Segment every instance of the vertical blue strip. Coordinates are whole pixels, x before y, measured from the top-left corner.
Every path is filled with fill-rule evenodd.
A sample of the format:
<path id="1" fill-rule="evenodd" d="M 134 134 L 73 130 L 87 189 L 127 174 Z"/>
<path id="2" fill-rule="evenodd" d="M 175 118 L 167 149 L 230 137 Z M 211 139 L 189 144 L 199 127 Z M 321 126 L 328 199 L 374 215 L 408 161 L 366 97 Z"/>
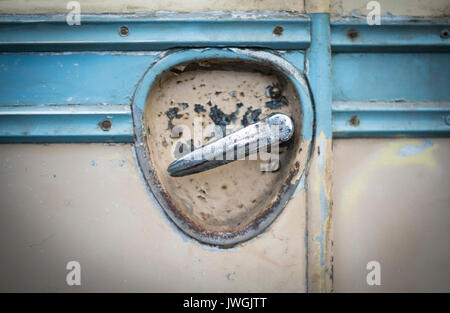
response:
<path id="1" fill-rule="evenodd" d="M 332 96 L 331 73 L 331 59 L 330 36 L 330 18 L 329 14 L 323 13 L 311 14 L 311 45 L 308 52 L 309 70 L 307 74 L 313 96 L 316 113 L 316 135 L 318 136 L 323 132 L 327 139 L 332 137 Z"/>
<path id="2" fill-rule="evenodd" d="M 325 182 L 324 177 L 326 170 L 326 160 L 332 157 L 328 152 L 328 148 L 332 138 L 332 102 L 331 59 L 330 34 L 330 19 L 329 14 L 317 13 L 319 14 L 311 14 L 311 44 L 308 54 L 309 65 L 307 74 L 314 101 L 316 116 L 316 121 L 315 144 L 317 151 L 317 163 L 319 174 L 312 179 L 320 181 L 319 199 L 315 199 L 312 201 L 319 201 L 320 212 L 307 212 L 308 215 L 320 216 L 320 225 L 310 225 L 314 233 L 309 235 L 317 236 L 314 239 L 319 246 L 320 252 L 320 276 L 317 282 L 320 291 L 324 291 L 324 276 L 326 273 L 326 268 L 325 251 L 328 245 L 326 241 L 325 230 L 331 207 L 326 195 L 326 184 L 331 182 Z M 329 277 L 332 279 L 332 273 L 328 272 Z M 308 271 L 307 275 L 316 275 Z M 317 206 L 313 206 L 310 210 L 314 209 Z"/>

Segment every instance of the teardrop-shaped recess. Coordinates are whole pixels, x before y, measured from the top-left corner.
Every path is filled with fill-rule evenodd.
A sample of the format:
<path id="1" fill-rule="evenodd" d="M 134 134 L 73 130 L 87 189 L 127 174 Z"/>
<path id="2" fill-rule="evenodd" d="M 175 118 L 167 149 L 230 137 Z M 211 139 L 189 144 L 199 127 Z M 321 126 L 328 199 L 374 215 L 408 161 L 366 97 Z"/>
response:
<path id="1" fill-rule="evenodd" d="M 143 125 L 145 140 L 149 153 L 150 187 L 163 208 L 176 225 L 189 235 L 204 243 L 226 246 L 230 246 L 253 237 L 264 230 L 282 210 L 292 193 L 294 180 L 299 178 L 298 173 L 307 161 L 299 159 L 302 143 L 302 111 L 298 93 L 291 81 L 281 73 L 268 66 L 248 61 L 222 60 L 211 59 L 180 64 L 160 74 L 151 87 L 146 100 Z M 181 177 L 171 177 L 167 171 L 168 165 L 184 153 L 210 142 L 222 131 L 229 133 L 261 119 L 276 112 L 283 113 L 291 117 L 295 127 L 294 135 L 287 144 L 280 147 L 279 166 L 268 171 L 267 155 L 257 155 L 257 159 L 240 160 L 203 172 Z"/>

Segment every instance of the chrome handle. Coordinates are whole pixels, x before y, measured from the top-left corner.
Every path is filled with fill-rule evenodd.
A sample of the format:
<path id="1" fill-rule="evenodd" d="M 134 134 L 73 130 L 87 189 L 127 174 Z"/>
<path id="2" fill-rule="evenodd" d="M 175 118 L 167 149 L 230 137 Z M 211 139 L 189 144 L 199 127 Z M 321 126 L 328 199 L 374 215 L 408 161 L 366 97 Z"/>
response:
<path id="1" fill-rule="evenodd" d="M 168 172 L 170 176 L 179 177 L 193 174 L 201 172 L 241 159 L 262 149 L 266 149 L 276 146 L 280 143 L 288 141 L 292 137 L 294 130 L 294 126 L 290 117 L 284 114 L 279 113 L 275 113 L 258 122 L 236 131 L 224 137 L 203 146 L 185 155 L 173 162 L 168 167 Z"/>

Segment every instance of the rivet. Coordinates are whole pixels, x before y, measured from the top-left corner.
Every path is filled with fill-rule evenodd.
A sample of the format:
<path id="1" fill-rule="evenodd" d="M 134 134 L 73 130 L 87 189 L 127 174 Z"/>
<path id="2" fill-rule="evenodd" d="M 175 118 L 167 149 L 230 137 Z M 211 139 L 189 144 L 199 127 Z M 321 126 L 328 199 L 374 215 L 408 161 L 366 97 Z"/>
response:
<path id="1" fill-rule="evenodd" d="M 125 37 L 123 36 L 128 36 L 129 34 L 129 28 L 126 26 L 121 26 L 119 29 L 119 35 Z"/>
<path id="2" fill-rule="evenodd" d="M 110 130 L 112 126 L 112 122 L 109 120 L 104 120 L 99 123 L 100 128 L 104 131 L 108 131 Z"/>
<path id="3" fill-rule="evenodd" d="M 359 32 L 356 30 L 350 30 L 347 32 L 347 36 L 351 39 L 353 40 L 354 39 L 358 37 L 359 36 Z"/>
<path id="4" fill-rule="evenodd" d="M 355 115 L 355 116 L 350 117 L 349 121 L 350 125 L 351 125 L 355 127 L 359 126 L 360 124 L 360 118 L 359 120 L 358 116 Z"/>
<path id="5" fill-rule="evenodd" d="M 282 35 L 284 30 L 283 27 L 279 26 L 276 26 L 273 30 L 273 34 L 277 36 L 281 36 Z"/>

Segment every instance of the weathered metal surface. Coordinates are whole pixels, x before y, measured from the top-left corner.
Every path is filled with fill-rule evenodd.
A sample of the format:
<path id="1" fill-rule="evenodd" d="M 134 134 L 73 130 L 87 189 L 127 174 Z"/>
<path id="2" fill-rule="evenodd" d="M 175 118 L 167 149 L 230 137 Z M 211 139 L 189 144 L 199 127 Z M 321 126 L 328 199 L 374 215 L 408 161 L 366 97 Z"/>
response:
<path id="1" fill-rule="evenodd" d="M 450 196 L 449 192 L 450 176 L 449 160 L 450 154 L 450 140 L 446 138 L 400 138 L 380 139 L 367 138 L 363 139 L 337 139 L 333 141 L 334 162 L 333 185 L 334 259 L 334 291 L 339 292 L 450 292 L 450 272 L 446 270 L 450 265 L 450 247 L 448 243 L 450 236 Z M 379 262 L 381 269 L 381 285 L 367 285 L 367 264 L 371 261 Z"/>
<path id="2" fill-rule="evenodd" d="M 133 142 L 134 138 L 133 127 L 131 119 L 131 110 L 129 105 L 65 105 L 49 106 L 0 106 L 0 143 L 12 143 L 67 142 Z"/>
<path id="3" fill-rule="evenodd" d="M 368 25 L 365 17 L 353 17 L 334 21 L 331 25 L 331 31 L 333 35 L 331 38 L 331 47 L 334 52 L 422 52 L 450 52 L 450 40 L 441 36 L 442 30 L 447 29 L 449 24 L 449 18 L 439 18 L 435 19 L 419 18 L 384 17 L 380 25 Z"/>
<path id="4" fill-rule="evenodd" d="M 81 25 L 68 26 L 65 15 L 39 16 L 0 16 L 0 52 L 45 51 L 124 51 L 161 50 L 180 47 L 221 47 L 225 46 L 244 47 L 260 47 L 278 49 L 305 49 L 309 43 L 309 20 L 307 16 L 289 13 L 244 13 L 238 14 L 213 12 L 198 14 L 177 14 L 165 13 L 126 15 L 83 15 Z M 126 35 L 118 33 L 122 26 L 126 26 L 130 32 Z"/>
<path id="5" fill-rule="evenodd" d="M 373 103 L 359 102 L 334 102 L 332 107 L 333 111 L 333 138 L 340 138 L 365 137 L 393 137 L 404 136 L 413 137 L 450 136 L 450 102 L 421 102 L 417 103 L 403 102 L 377 102 Z"/>
<path id="6" fill-rule="evenodd" d="M 118 105 L 130 105 L 132 95 L 140 78 L 144 73 L 146 68 L 159 56 L 161 52 L 97 52 L 63 52 L 59 53 L 5 53 L 0 55 L 0 106 L 32 106 L 51 107 L 59 105 L 99 105 L 103 104 Z"/>
<path id="7" fill-rule="evenodd" d="M 332 130 L 331 126 L 332 118 L 331 106 L 332 100 L 331 60 L 329 14 L 311 14 L 312 24 L 312 40 L 310 49 L 307 54 L 309 65 L 307 74 L 313 96 L 315 108 L 315 139 L 306 181 L 307 234 L 307 264 L 308 292 L 330 292 L 333 288 L 332 224 L 331 220 L 332 210 L 332 201 L 331 197 L 332 185 L 331 177 L 332 169 Z"/>
<path id="8" fill-rule="evenodd" d="M 450 74 L 450 59 L 448 54 L 444 53 L 337 53 L 332 56 L 333 77 L 333 101 L 368 102 L 368 106 L 372 105 L 376 106 L 376 102 L 397 102 L 399 106 L 403 103 L 414 102 L 450 102 L 450 91 L 448 87 Z"/>
<path id="9" fill-rule="evenodd" d="M 383 18 L 383 28 L 364 25 L 361 18 L 342 19 L 331 24 L 331 47 L 332 51 L 363 51 L 372 53 L 335 53 L 333 57 L 333 101 L 365 102 L 364 120 L 357 128 L 340 126 L 349 115 L 336 109 L 335 136 L 353 137 L 411 135 L 422 132 L 425 124 L 430 126 L 427 131 L 437 136 L 448 136 L 448 129 L 441 123 L 437 123 L 434 113 L 421 116 L 412 112 L 415 108 L 413 102 L 439 102 L 436 108 L 449 106 L 450 96 L 448 88 L 449 59 L 445 53 L 424 53 L 424 51 L 446 51 L 449 44 L 448 38 L 441 38 L 442 29 L 448 26 L 448 21 L 442 18 L 432 19 L 389 18 Z M 71 105 L 130 104 L 133 91 L 146 68 L 160 56 L 162 52 L 105 52 L 18 53 L 0 55 L 0 80 L 3 91 L 0 95 L 0 106 L 25 105 L 38 105 L 45 109 L 47 105 Z M 43 47 L 51 47 L 52 43 L 60 46 L 60 50 L 76 50 L 88 48 L 91 43 L 107 43 L 92 49 L 106 50 L 110 49 L 127 50 L 144 49 L 141 45 L 162 43 L 165 48 L 163 39 L 146 40 L 155 33 L 144 31 L 132 41 L 129 37 L 133 35 L 131 24 L 126 24 L 131 33 L 123 38 L 115 28 L 112 35 L 105 36 L 102 31 L 108 32 L 111 25 L 131 21 L 143 27 L 148 23 L 159 26 L 173 23 L 174 29 L 163 29 L 164 40 L 169 40 L 176 46 L 192 47 L 196 35 L 206 41 L 202 45 L 214 46 L 219 43 L 204 36 L 204 25 L 211 23 L 230 39 L 223 45 L 236 46 L 257 44 L 259 36 L 245 36 L 255 42 L 241 42 L 232 28 L 234 22 L 268 38 L 271 47 L 283 48 L 278 37 L 285 37 L 290 44 L 296 42 L 277 21 L 283 21 L 296 29 L 291 33 L 304 37 L 304 41 L 294 49 L 306 48 L 310 42 L 310 18 L 293 14 L 247 14 L 241 15 L 207 13 L 188 16 L 184 14 L 125 15 L 86 16 L 86 26 L 90 28 L 86 33 L 79 31 L 78 26 L 64 26 L 63 16 L 2 16 L 0 26 L 9 28 L 23 27 L 23 37 L 30 37 L 38 23 L 44 27 L 64 27 L 54 40 L 41 42 Z M 390 132 L 373 132 L 377 128 L 381 128 L 379 109 L 380 104 L 375 102 L 405 102 L 410 110 L 400 109 L 402 124 L 391 118 L 386 118 L 382 123 Z M 299 70 L 303 69 L 303 53 L 298 50 L 278 51 L 288 62 L 297 62 Z M 83 41 L 64 43 L 70 32 L 84 33 Z M 4 42 L 4 47 L 9 47 L 19 37 L 15 31 L 4 31 L 3 36 L 13 36 Z M 40 137 L 40 141 L 54 141 L 58 133 L 55 129 L 49 138 Z M 42 36 L 51 36 L 51 32 L 44 32 L 38 27 L 35 31 Z M 265 28 L 253 23 L 260 23 L 273 28 L 268 36 Z M 39 45 L 33 46 L 30 42 L 29 51 L 40 51 Z M 402 51 L 406 53 L 373 53 L 375 51 Z M 70 137 L 66 136 L 56 140 L 70 143 Z M 220 24 L 214 22 L 218 16 L 223 18 Z M 86 121 L 77 120 L 87 125 L 89 116 L 85 115 Z M 412 47 L 422 53 L 410 53 Z M 124 141 L 119 137 L 114 137 L 115 142 Z M 89 133 L 84 140 L 90 143 Z M 101 40 L 97 38 L 97 27 Z M 193 32 L 183 33 L 191 28 Z M 30 89 L 34 92 L 22 92 Z M 36 119 L 36 114 L 29 121 Z M 76 141 L 83 141 L 80 136 Z"/>
<path id="10" fill-rule="evenodd" d="M 267 231 L 251 240 L 232 249 L 219 249 L 201 244 L 185 235 L 171 222 L 148 191 L 136 165 L 132 144 L 1 144 L 0 149 L 0 178 L 3 183 L 0 189 L 0 237 L 0 247 L 7 252 L 2 255 L 0 290 L 5 292 L 20 291 L 25 292 L 50 291 L 71 292 L 75 291 L 90 292 L 272 292 L 305 292 L 304 209 L 304 194 L 301 188 L 297 196 L 289 201 L 286 207 Z M 81 286 L 68 286 L 65 278 L 67 274 L 65 266 L 69 260 L 78 260 L 82 268 Z"/>
<path id="11" fill-rule="evenodd" d="M 43 20 L 33 22 L 34 16 L 26 17 L 27 22 L 17 22 L 24 17 L 6 16 L 0 23 L 0 51 L 39 51 L 94 50 L 105 51 L 100 53 L 1 54 L 0 75 L 3 91 L 0 95 L 0 106 L 5 106 L 6 116 L 10 110 L 19 113 L 8 119 L 2 134 L 8 136 L 8 127 L 18 133 L 18 123 L 40 125 L 7 139 L 11 142 L 31 140 L 30 142 L 60 140 L 66 142 L 81 140 L 130 141 L 130 113 L 119 114 L 124 131 L 121 136 L 109 136 L 116 126 L 107 111 L 116 105 L 125 111 L 132 102 L 136 140 L 135 151 L 145 179 L 155 193 L 157 204 L 178 226 L 191 236 L 209 244 L 230 246 L 259 234 L 281 213 L 283 207 L 299 200 L 296 196 L 304 181 L 306 192 L 307 215 L 304 227 L 306 234 L 306 274 L 305 283 L 307 291 L 329 291 L 333 289 L 333 265 L 331 209 L 332 136 L 374 136 L 423 135 L 448 136 L 450 94 L 448 90 L 448 54 L 449 48 L 447 19 L 385 18 L 381 27 L 363 25 L 364 20 L 351 18 L 333 22 L 330 27 L 329 14 L 314 14 L 309 17 L 287 14 L 265 16 L 250 14 L 242 15 L 198 15 L 193 21 L 172 14 L 167 21 L 159 16 L 133 17 L 109 16 L 88 18 L 85 25 L 78 29 L 66 27 L 62 16 L 54 17 L 53 23 Z M 182 216 L 161 184 L 151 164 L 151 158 L 144 139 L 147 134 L 143 113 L 148 90 L 159 74 L 175 65 L 192 60 L 229 58 L 257 62 L 271 66 L 287 75 L 299 91 L 303 111 L 302 142 L 298 157 L 299 163 L 295 162 L 271 207 L 246 228 L 232 233 L 208 233 Z M 101 114 L 85 114 L 79 111 L 70 125 L 50 114 L 51 105 L 63 105 L 56 110 L 65 110 L 66 119 L 71 120 L 72 116 L 66 114 L 76 105 L 96 107 L 103 103 L 107 104 Z M 230 47 L 225 49 L 194 49 L 171 52 L 151 52 L 113 53 L 107 50 L 157 50 L 175 47 L 205 47 Z M 288 52 L 230 48 L 235 46 L 293 49 Z M 426 141 L 422 146 L 401 150 L 400 154 L 410 155 L 429 147 Z M 309 81 L 303 78 L 303 49 L 310 47 L 304 67 Z M 212 19 L 223 17 L 223 25 Z M 313 104 L 317 115 L 313 124 Z M 86 125 L 86 133 L 76 131 Z M 335 119 L 332 124 L 332 110 Z"/>
<path id="12" fill-rule="evenodd" d="M 309 94 L 309 90 L 302 74 L 289 62 L 269 52 L 235 49 L 231 50 L 225 49 L 203 49 L 182 51 L 167 55 L 151 66 L 142 80 L 134 96 L 133 107 L 133 114 L 135 125 L 137 158 L 144 177 L 162 208 L 174 223 L 182 230 L 190 236 L 205 243 L 227 247 L 249 239 L 257 235 L 267 228 L 281 212 L 289 199 L 295 191 L 300 180 L 304 173 L 312 135 L 313 119 L 313 112 Z M 301 104 L 301 121 L 299 151 L 296 157 L 297 161 L 292 161 L 286 179 L 277 186 L 278 190 L 275 197 L 271 199 L 269 203 L 260 208 L 261 212 L 251 221 L 229 231 L 211 231 L 197 223 L 175 204 L 171 195 L 167 193 L 166 188 L 161 182 L 152 160 L 147 142 L 147 130 L 144 118 L 145 101 L 152 85 L 161 74 L 171 68 L 182 63 L 212 59 L 235 60 L 260 63 L 265 66 L 269 66 L 285 75 L 295 87 Z"/>

